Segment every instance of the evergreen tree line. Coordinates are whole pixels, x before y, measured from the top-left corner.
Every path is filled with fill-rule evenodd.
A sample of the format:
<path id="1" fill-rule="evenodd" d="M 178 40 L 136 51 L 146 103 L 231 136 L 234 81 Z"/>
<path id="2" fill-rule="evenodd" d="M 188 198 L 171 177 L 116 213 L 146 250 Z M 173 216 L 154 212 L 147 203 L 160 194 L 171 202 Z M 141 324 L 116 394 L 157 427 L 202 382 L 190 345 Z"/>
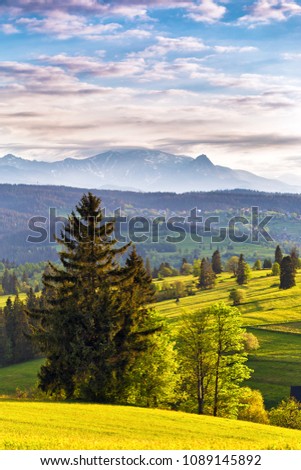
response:
<path id="1" fill-rule="evenodd" d="M 4 308 L 0 310 L 0 366 L 14 364 L 30 360 L 38 356 L 37 352 L 30 337 L 31 329 L 27 311 L 36 308 L 39 302 L 31 288 L 24 303 L 21 300 L 17 294 L 13 302 L 10 297 L 9 297 Z"/>
<path id="2" fill-rule="evenodd" d="M 26 263 L 26 264 L 17 266 L 13 263 L 3 259 L 0 263 L 0 294 L 9 295 L 15 295 L 19 293 L 28 293 L 31 287 L 35 292 L 39 291 L 42 275 L 47 265 L 45 262 L 36 264 L 32 263 Z"/>
<path id="3" fill-rule="evenodd" d="M 18 293 L 20 287 L 19 282 L 16 275 L 14 271 L 11 274 L 6 268 L 2 279 L 2 288 L 4 295 L 14 295 Z"/>

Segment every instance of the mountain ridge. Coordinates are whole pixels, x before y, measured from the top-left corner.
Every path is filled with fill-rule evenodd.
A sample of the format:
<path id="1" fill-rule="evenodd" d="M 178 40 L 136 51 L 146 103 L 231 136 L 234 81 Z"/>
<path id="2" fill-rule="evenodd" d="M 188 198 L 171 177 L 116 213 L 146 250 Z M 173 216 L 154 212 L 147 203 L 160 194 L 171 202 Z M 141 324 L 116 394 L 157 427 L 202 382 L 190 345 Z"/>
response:
<path id="1" fill-rule="evenodd" d="M 299 192 L 300 188 L 286 184 L 280 181 L 261 177 L 244 170 L 238 170 L 214 164 L 204 153 L 196 157 L 177 155 L 161 151 L 140 148 L 142 149 L 128 149 L 110 150 L 88 157 L 79 159 L 70 157 L 52 162 L 25 159 L 11 154 L 7 154 L 0 158 L 0 183 L 17 184 L 24 184 L 61 185 L 102 189 L 115 189 L 154 192 L 158 191 L 182 193 L 189 191 L 209 191 L 230 189 L 244 189 L 274 192 Z"/>

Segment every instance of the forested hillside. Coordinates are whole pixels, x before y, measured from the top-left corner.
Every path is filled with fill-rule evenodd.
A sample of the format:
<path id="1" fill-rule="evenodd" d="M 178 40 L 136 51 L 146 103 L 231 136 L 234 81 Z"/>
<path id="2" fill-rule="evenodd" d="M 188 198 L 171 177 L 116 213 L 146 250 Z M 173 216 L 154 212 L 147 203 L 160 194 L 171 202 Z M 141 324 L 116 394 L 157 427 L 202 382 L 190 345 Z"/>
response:
<path id="1" fill-rule="evenodd" d="M 95 194 L 102 199 L 102 204 L 108 215 L 120 209 L 122 216 L 132 217 L 141 216 L 151 219 L 162 216 L 167 218 L 177 216 L 188 218 L 193 208 L 197 209 L 204 219 L 216 215 L 224 226 L 234 216 L 245 214 L 250 217 L 252 207 L 258 207 L 261 220 L 266 214 L 274 218 L 268 226 L 272 237 L 276 242 L 295 244 L 300 242 L 300 231 L 301 195 L 262 193 L 254 191 L 241 190 L 189 193 L 182 194 L 168 193 L 144 193 L 124 191 L 94 190 Z M 28 225 L 32 217 L 45 217 L 47 220 L 43 227 L 49 228 L 49 212 L 52 207 L 54 216 L 63 217 L 68 214 L 83 194 L 83 189 L 66 187 L 29 185 L 16 185 L 2 184 L 0 188 L 0 258 L 6 258 L 17 263 L 36 262 L 51 260 L 57 261 L 55 243 L 49 243 L 49 239 L 38 243 L 28 243 L 27 239 L 31 232 Z M 206 232 L 203 244 L 192 243 L 188 239 L 179 244 L 165 242 L 164 237 L 167 232 L 166 226 L 161 223 L 161 234 L 156 244 L 149 240 L 139 244 L 139 252 L 145 258 L 149 256 L 154 267 L 167 260 L 175 264 L 181 259 L 183 253 L 191 259 L 207 255 L 213 250 Z M 262 256 L 270 256 L 275 246 L 272 242 L 268 244 L 261 238 L 257 243 L 246 249 L 248 260 L 257 259 L 253 252 L 263 249 Z M 225 258 L 230 257 L 236 247 L 227 238 L 219 247 Z M 124 232 L 128 232 L 128 226 L 124 225 Z"/>

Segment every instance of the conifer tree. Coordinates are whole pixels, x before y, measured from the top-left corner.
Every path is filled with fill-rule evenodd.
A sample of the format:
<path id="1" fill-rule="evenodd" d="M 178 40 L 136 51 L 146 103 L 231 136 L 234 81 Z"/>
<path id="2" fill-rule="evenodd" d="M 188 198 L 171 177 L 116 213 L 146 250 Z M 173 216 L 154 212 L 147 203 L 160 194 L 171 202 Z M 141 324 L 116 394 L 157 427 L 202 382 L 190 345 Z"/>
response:
<path id="1" fill-rule="evenodd" d="M 293 262 L 290 256 L 284 256 L 282 260 L 280 267 L 280 289 L 287 289 L 292 287 L 296 285 L 295 282 L 295 271 L 294 267 Z"/>
<path id="2" fill-rule="evenodd" d="M 296 272 L 298 267 L 299 255 L 298 249 L 295 247 L 293 247 L 290 254 L 291 259 L 293 264 L 294 270 Z"/>
<path id="3" fill-rule="evenodd" d="M 10 292 L 10 277 L 8 269 L 6 268 L 4 272 L 4 274 L 2 280 L 2 286 L 4 294 L 9 294 Z"/>
<path id="4" fill-rule="evenodd" d="M 280 266 L 281 264 L 283 257 L 282 251 L 279 245 L 278 244 L 275 250 L 275 262 L 277 262 Z"/>
<path id="5" fill-rule="evenodd" d="M 247 284 L 248 281 L 250 276 L 250 269 L 244 258 L 243 254 L 241 254 L 239 258 L 237 272 L 237 283 L 240 285 Z"/>
<path id="6" fill-rule="evenodd" d="M 24 305 L 17 295 L 14 300 L 14 302 L 9 298 L 4 309 L 4 321 L 6 337 L 6 363 L 19 363 L 33 358 L 35 354 L 33 350 L 32 344 L 29 338 L 30 329 L 27 315 L 26 314 Z"/>
<path id="7" fill-rule="evenodd" d="M 145 267 L 146 271 L 148 274 L 151 279 L 152 277 L 152 270 L 150 260 L 148 257 L 146 258 Z"/>
<path id="8" fill-rule="evenodd" d="M 81 198 L 81 200 L 69 217 L 68 223 L 64 228 L 58 241 L 62 248 L 59 255 L 63 267 L 58 267 L 50 263 L 48 270 L 43 279 L 44 289 L 42 307 L 39 313 L 39 326 L 34 328 L 34 338 L 47 359 L 46 363 L 41 369 L 39 376 L 41 389 L 51 393 L 63 393 L 68 397 L 73 397 L 77 388 L 83 388 L 100 401 L 110 401 L 110 392 L 113 387 L 113 369 L 110 359 L 114 353 L 113 339 L 115 335 L 112 308 L 114 297 L 121 287 L 121 275 L 119 266 L 116 262 L 116 256 L 123 254 L 126 248 L 115 248 L 116 241 L 110 238 L 114 229 L 112 222 L 104 222 L 98 198 L 89 193 Z M 96 386 L 96 374 L 98 382 Z"/>
<path id="9" fill-rule="evenodd" d="M 218 249 L 213 253 L 212 258 L 212 268 L 215 274 L 219 274 L 223 271 L 222 270 L 221 258 L 220 253 Z"/>
<path id="10" fill-rule="evenodd" d="M 114 338 L 114 345 L 115 355 L 112 355 L 111 361 L 115 368 L 117 387 L 116 393 L 121 396 L 126 393 L 127 384 L 126 382 L 130 377 L 130 372 L 141 352 L 147 351 L 150 345 L 150 339 L 155 333 L 161 329 L 161 325 L 157 322 L 148 306 L 154 299 L 155 290 L 150 276 L 146 271 L 142 257 L 138 255 L 135 248 L 133 248 L 123 270 L 127 274 L 124 278 L 124 289 L 116 294 L 116 298 L 114 304 L 114 311 L 118 312 L 117 319 L 117 332 Z"/>
<path id="11" fill-rule="evenodd" d="M 116 247 L 116 241 L 113 237 L 114 223 L 103 220 L 99 199 L 90 193 L 84 195 L 72 214 L 58 241 L 62 247 L 60 255 L 62 268 L 50 264 L 43 280 L 44 288 L 39 308 L 32 316 L 38 324 L 33 322 L 34 338 L 47 359 L 39 374 L 40 389 L 52 393 L 62 393 L 67 397 L 79 397 L 100 402 L 121 402 L 126 394 L 130 373 L 141 351 L 146 351 L 151 338 L 160 328 L 145 305 L 151 301 L 153 293 L 151 279 L 144 268 L 142 259 L 134 249 L 123 267 L 119 260 L 129 246 Z"/>
<path id="12" fill-rule="evenodd" d="M 14 314 L 13 303 L 10 297 L 9 297 L 3 310 L 4 316 L 4 320 L 6 336 L 6 363 L 13 363 L 14 361 L 15 340 L 16 322 Z"/>
<path id="13" fill-rule="evenodd" d="M 201 264 L 200 272 L 199 281 L 198 287 L 201 289 L 210 289 L 214 287 L 215 283 L 216 275 L 213 270 L 210 262 L 207 258 L 203 258 Z"/>

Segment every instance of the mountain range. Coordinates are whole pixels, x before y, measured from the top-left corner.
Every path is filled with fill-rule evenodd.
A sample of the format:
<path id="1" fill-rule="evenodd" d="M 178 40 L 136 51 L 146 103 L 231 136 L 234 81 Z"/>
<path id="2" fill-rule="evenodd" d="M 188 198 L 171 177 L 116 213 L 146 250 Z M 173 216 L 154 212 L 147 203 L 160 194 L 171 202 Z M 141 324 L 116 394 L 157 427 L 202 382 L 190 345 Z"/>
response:
<path id="1" fill-rule="evenodd" d="M 239 188 L 270 192 L 299 192 L 300 188 L 292 186 L 280 181 L 261 177 L 247 171 L 233 169 L 218 165 L 214 165 L 206 155 L 201 155 L 196 158 L 147 149 L 122 149 L 103 152 L 94 156 L 80 159 L 72 158 L 51 162 L 24 159 L 10 154 L 0 158 L 0 183 L 54 185 L 62 185 L 83 188 L 110 189 L 130 190 L 147 192 L 168 191 L 180 193 L 194 191 L 207 191 Z"/>

